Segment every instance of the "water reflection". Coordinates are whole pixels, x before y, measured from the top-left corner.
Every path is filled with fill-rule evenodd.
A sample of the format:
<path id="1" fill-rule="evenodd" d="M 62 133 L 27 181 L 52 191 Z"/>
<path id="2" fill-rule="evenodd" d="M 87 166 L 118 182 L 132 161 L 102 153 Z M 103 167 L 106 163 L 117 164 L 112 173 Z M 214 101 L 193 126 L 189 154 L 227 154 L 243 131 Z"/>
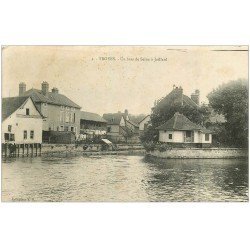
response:
<path id="1" fill-rule="evenodd" d="M 164 160 L 149 158 L 144 161 L 151 162 L 152 174 L 148 181 L 148 187 L 147 191 L 153 199 L 155 201 L 237 201 L 248 201 L 248 164 L 246 160 L 232 159 L 218 159 L 214 160 L 208 159 L 192 159 L 178 160 L 172 159 Z M 157 192 L 160 188 L 162 192 Z M 158 196 L 154 197 L 155 193 Z"/>
<path id="2" fill-rule="evenodd" d="M 163 160 L 151 158 L 145 158 L 141 156 L 106 156 L 93 158 L 84 156 L 52 157 L 45 156 L 34 158 L 4 159 L 2 166 L 2 200 L 5 201 L 248 201 L 248 164 L 246 160 L 239 160 L 235 159 L 225 160 L 213 160 L 189 159 L 181 160 L 171 159 Z"/>

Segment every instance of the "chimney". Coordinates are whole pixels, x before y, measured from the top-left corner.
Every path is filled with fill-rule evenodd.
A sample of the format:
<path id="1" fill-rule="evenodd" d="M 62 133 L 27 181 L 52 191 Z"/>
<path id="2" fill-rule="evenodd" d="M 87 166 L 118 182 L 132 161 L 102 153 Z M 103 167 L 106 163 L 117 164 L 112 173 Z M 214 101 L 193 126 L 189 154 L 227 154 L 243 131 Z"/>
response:
<path id="1" fill-rule="evenodd" d="M 200 92 L 197 88 L 194 93 L 191 94 L 191 99 L 198 105 L 200 105 L 200 102 L 199 104 L 200 100 L 199 101 L 200 93 Z"/>
<path id="2" fill-rule="evenodd" d="M 24 92 L 26 92 L 26 84 L 24 82 L 20 82 L 22 83 L 19 83 L 19 96 L 23 95 Z"/>
<path id="3" fill-rule="evenodd" d="M 47 82 L 43 81 L 41 85 L 42 87 L 42 94 L 46 96 L 48 94 L 49 90 L 49 84 Z"/>
<path id="4" fill-rule="evenodd" d="M 54 93 L 58 94 L 59 92 L 58 88 L 53 87 L 52 89 L 52 93 Z"/>
<path id="5" fill-rule="evenodd" d="M 181 103 L 179 104 L 183 105 L 183 90 L 181 86 L 179 87 L 175 87 L 174 91 L 173 89 L 174 93 L 174 98 L 175 98 L 174 102 L 177 103 Z"/>
<path id="6" fill-rule="evenodd" d="M 124 113 L 127 118 L 128 115 L 128 111 L 129 110 L 125 109 Z"/>

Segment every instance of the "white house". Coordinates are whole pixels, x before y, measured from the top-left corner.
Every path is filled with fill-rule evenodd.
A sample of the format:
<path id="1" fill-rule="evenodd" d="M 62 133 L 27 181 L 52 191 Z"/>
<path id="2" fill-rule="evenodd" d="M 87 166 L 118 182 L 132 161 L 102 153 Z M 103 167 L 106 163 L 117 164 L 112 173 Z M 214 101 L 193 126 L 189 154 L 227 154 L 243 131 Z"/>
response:
<path id="1" fill-rule="evenodd" d="M 148 115 L 144 117 L 139 123 L 139 133 L 140 135 L 143 134 L 143 133 L 148 126 L 151 120 L 150 117 L 150 115 Z"/>
<path id="2" fill-rule="evenodd" d="M 9 98 L 2 98 L 2 143 L 28 144 L 38 143 L 42 143 L 42 128 L 43 116 L 36 107 L 34 103 L 30 97 L 11 97 Z"/>
<path id="3" fill-rule="evenodd" d="M 192 122 L 186 117 L 184 115 L 177 112 L 172 118 L 162 125 L 156 128 L 157 129 L 159 130 L 159 141 L 161 142 L 174 143 L 188 143 L 207 144 L 211 144 L 212 142 L 212 132 L 203 127 Z"/>

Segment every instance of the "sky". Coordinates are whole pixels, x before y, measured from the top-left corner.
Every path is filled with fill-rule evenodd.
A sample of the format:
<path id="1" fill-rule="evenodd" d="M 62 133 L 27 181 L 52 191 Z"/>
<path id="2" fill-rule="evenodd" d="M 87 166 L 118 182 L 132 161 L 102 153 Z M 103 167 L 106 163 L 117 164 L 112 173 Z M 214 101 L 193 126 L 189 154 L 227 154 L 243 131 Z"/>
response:
<path id="1" fill-rule="evenodd" d="M 34 88 L 41 89 L 41 84 L 44 80 L 49 83 L 50 90 L 54 87 L 58 88 L 60 93 L 65 95 L 82 107 L 82 110 L 101 114 L 127 110 L 132 114 L 149 114 L 154 101 L 168 94 L 173 89 L 173 85 L 182 86 L 184 94 L 190 96 L 195 89 L 200 89 L 201 102 L 208 102 L 206 95 L 221 84 L 240 78 L 248 79 L 248 46 L 7 46 L 2 48 L 2 97 L 17 96 L 20 82 L 26 82 L 27 89 Z"/>

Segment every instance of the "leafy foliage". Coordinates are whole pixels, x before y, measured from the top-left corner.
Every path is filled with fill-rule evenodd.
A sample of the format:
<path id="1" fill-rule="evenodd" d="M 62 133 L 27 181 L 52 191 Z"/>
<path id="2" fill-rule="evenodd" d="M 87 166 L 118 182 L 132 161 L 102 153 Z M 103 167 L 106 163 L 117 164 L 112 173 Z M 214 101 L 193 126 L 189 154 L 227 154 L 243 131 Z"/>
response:
<path id="1" fill-rule="evenodd" d="M 176 112 L 178 112 L 184 115 L 192 121 L 192 122 L 203 125 L 204 123 L 208 118 L 210 114 L 210 110 L 207 106 L 203 105 L 200 107 L 195 107 L 188 105 L 182 105 L 179 103 L 172 102 L 171 105 L 167 105 L 159 107 L 154 107 L 151 116 L 151 126 L 148 127 L 143 136 L 141 136 L 141 141 L 143 142 L 147 142 L 152 141 L 157 142 L 158 140 L 158 136 L 159 132 L 155 128 L 161 125 L 166 122 L 173 117 Z"/>
<path id="2" fill-rule="evenodd" d="M 221 84 L 218 88 L 214 90 L 207 96 L 209 100 L 211 107 L 217 112 L 224 115 L 227 121 L 225 124 L 225 127 L 221 127 L 221 129 L 217 132 L 219 143 L 224 143 L 228 145 L 228 146 L 247 147 L 248 143 L 248 81 L 244 79 L 239 79 L 235 81 L 231 81 L 226 84 Z"/>

